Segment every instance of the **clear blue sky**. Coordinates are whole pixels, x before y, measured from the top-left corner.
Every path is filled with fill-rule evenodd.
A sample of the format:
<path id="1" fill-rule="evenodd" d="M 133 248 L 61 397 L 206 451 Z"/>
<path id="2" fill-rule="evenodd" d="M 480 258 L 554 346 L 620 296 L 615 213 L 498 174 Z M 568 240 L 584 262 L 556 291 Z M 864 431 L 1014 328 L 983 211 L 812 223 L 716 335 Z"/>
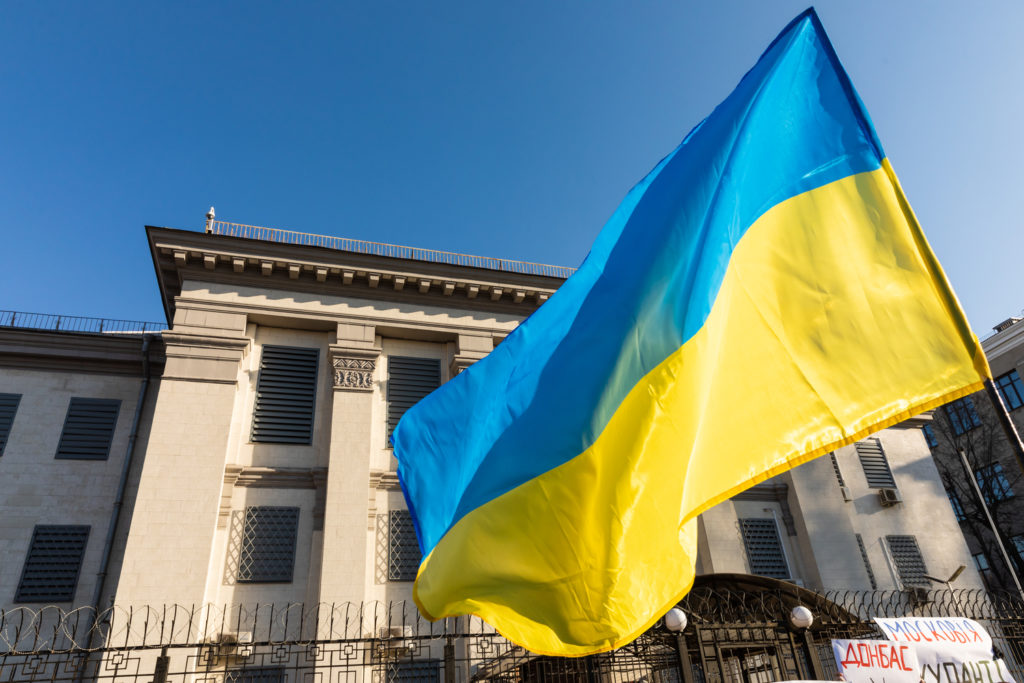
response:
<path id="1" fill-rule="evenodd" d="M 211 203 L 222 220 L 539 262 L 578 266 L 596 233 L 627 191 L 729 92 L 786 23 L 807 6 L 802 2 L 523 2 L 519 1 L 294 3 L 22 2 L 4 2 L 0 33 L 0 228 L 3 259 L 0 308 L 160 321 L 163 313 L 142 226 L 149 224 L 199 230 Z M 1024 307 L 1024 234 L 1018 219 L 1024 176 L 1021 124 L 1024 119 L 1024 2 L 856 2 L 818 5 L 819 14 L 867 107 L 905 189 L 978 334 Z"/>

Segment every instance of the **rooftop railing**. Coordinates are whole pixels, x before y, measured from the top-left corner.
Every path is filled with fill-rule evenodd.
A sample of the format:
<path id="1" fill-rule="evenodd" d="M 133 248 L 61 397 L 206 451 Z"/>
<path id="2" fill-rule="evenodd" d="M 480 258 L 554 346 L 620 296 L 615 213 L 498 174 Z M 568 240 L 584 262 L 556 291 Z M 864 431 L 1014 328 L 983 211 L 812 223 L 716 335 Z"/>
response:
<path id="1" fill-rule="evenodd" d="M 213 234 L 290 244 L 322 247 L 355 253 L 472 267 L 524 274 L 561 278 L 565 279 L 575 272 L 575 268 L 471 255 L 315 234 L 212 220 L 207 220 L 206 231 Z"/>
<path id="2" fill-rule="evenodd" d="M 0 310 L 0 328 L 13 328 L 95 334 L 118 334 L 127 335 L 160 332 L 168 327 L 165 323 L 63 315 Z"/>

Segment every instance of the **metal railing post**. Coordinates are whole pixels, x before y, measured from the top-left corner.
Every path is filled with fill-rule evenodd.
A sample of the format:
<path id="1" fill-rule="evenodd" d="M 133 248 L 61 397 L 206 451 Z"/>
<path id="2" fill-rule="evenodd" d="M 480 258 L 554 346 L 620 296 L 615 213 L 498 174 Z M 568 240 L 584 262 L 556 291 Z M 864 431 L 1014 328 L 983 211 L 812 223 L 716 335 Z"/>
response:
<path id="1" fill-rule="evenodd" d="M 157 658 L 155 663 L 154 672 L 152 683 L 166 683 L 169 670 L 169 662 L 168 649 L 166 646 L 161 649 L 161 653 Z"/>
<path id="2" fill-rule="evenodd" d="M 818 654 L 810 629 L 804 629 L 803 636 L 803 640 L 806 650 L 808 659 L 811 665 L 813 673 L 815 679 L 820 681 L 825 680 L 823 668 L 820 660 Z"/>
<path id="3" fill-rule="evenodd" d="M 447 635 L 444 650 L 444 677 L 445 683 L 455 683 L 456 679 L 455 664 L 455 647 L 452 635 Z"/>
<path id="4" fill-rule="evenodd" d="M 678 662 L 681 674 L 681 680 L 685 683 L 694 683 L 692 667 L 684 634 L 681 632 L 676 634 L 676 643 Z"/>

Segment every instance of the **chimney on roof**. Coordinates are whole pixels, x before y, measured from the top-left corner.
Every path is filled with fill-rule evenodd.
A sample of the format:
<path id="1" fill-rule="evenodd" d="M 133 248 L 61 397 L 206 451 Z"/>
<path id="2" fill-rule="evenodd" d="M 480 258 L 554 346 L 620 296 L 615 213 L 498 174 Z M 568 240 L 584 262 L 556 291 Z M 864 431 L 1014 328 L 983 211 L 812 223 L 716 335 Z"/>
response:
<path id="1" fill-rule="evenodd" d="M 1005 330 L 1022 320 L 1022 318 L 1018 317 L 1011 317 L 994 326 L 993 328 L 997 333 Z"/>

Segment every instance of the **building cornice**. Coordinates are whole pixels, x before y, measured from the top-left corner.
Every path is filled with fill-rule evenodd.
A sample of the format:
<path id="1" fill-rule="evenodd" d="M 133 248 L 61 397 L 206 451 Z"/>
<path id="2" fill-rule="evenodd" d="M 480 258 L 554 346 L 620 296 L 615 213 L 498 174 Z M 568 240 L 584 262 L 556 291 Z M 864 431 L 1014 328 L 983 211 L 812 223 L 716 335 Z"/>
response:
<path id="1" fill-rule="evenodd" d="M 988 360 L 992 363 L 1005 354 L 1012 354 L 1017 355 L 1024 344 L 1024 322 L 1018 322 L 982 341 L 982 346 Z"/>
<path id="2" fill-rule="evenodd" d="M 174 298 L 181 293 L 182 283 L 187 279 L 282 290 L 437 306 L 508 313 L 524 317 L 547 299 L 563 282 L 562 278 L 351 252 L 321 247 L 273 242 L 147 226 L 147 235 L 168 320 L 173 318 Z"/>
<path id="3" fill-rule="evenodd" d="M 142 358 L 143 335 L 95 334 L 45 330 L 32 330 L 13 328 L 0 328 L 0 366 L 28 370 L 64 371 L 137 376 L 142 376 L 144 369 Z M 149 361 L 155 375 L 159 375 L 165 360 L 165 349 L 160 335 L 154 334 L 148 353 Z"/>

